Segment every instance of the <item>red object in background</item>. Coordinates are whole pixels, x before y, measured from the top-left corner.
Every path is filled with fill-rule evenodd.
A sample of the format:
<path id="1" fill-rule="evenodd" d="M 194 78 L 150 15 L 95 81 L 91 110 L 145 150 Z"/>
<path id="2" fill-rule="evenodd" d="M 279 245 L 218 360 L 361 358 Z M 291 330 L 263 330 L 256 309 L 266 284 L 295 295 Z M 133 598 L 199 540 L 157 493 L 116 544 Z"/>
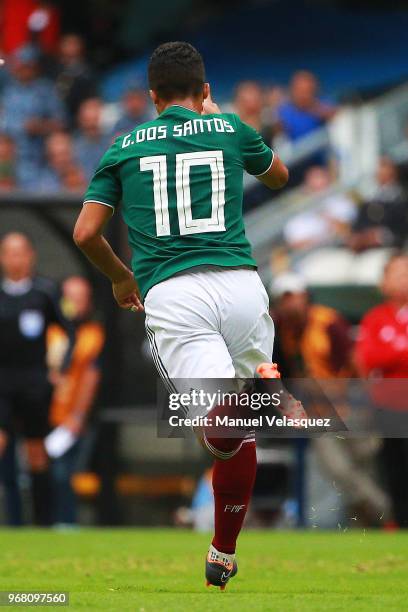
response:
<path id="1" fill-rule="evenodd" d="M 1 43 L 2 50 L 8 55 L 20 47 L 32 41 L 33 35 L 29 27 L 29 21 L 35 11 L 44 11 L 43 15 L 39 13 L 36 20 L 39 24 L 45 16 L 47 24 L 37 35 L 36 39 L 43 51 L 52 53 L 55 50 L 58 43 L 60 32 L 60 19 L 58 10 L 54 7 L 37 0 L 2 0 L 1 5 L 2 36 Z"/>
<path id="2" fill-rule="evenodd" d="M 408 306 L 398 309 L 391 303 L 387 302 L 370 310 L 362 320 L 356 346 L 356 362 L 363 375 L 374 377 L 370 382 L 370 392 L 375 405 L 391 408 L 397 410 L 408 410 Z"/>

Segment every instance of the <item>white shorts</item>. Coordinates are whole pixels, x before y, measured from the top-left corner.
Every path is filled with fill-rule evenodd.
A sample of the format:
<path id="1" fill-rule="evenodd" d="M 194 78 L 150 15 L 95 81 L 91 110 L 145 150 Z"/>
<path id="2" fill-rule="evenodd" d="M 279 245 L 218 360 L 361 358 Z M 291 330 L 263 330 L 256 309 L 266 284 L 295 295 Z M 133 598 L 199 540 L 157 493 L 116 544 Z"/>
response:
<path id="1" fill-rule="evenodd" d="M 166 379 L 210 379 L 253 378 L 256 367 L 263 362 L 271 362 L 274 337 L 274 326 L 269 313 L 269 300 L 264 287 L 256 271 L 244 268 L 225 268 L 213 266 L 200 266 L 179 274 L 154 286 L 148 293 L 144 304 L 146 315 L 146 328 L 154 360 L 160 375 Z"/>

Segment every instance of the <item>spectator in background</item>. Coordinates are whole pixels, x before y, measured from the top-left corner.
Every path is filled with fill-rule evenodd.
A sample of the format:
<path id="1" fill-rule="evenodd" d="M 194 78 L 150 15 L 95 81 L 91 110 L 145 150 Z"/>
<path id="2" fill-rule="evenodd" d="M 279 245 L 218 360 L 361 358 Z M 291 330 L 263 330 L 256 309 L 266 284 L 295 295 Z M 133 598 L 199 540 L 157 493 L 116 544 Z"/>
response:
<path id="1" fill-rule="evenodd" d="M 82 102 L 87 99 L 97 96 L 98 90 L 97 84 L 91 69 L 87 63 L 85 57 L 85 47 L 83 39 L 79 35 L 73 34 L 67 34 L 60 39 L 59 46 L 58 64 L 55 75 L 57 92 L 64 104 L 70 126 L 74 127 L 79 108 Z"/>
<path id="2" fill-rule="evenodd" d="M 122 104 L 122 112 L 120 117 L 114 127 L 114 137 L 131 131 L 138 125 L 151 119 L 151 115 L 149 111 L 148 100 L 145 90 L 138 87 L 128 88 L 123 97 Z"/>
<path id="3" fill-rule="evenodd" d="M 393 246 L 402 247 L 407 238 L 408 228 L 408 198 L 399 179 L 399 173 L 396 165 L 390 158 L 382 157 L 377 168 L 376 183 L 372 196 L 360 206 L 357 218 L 353 226 L 353 232 L 350 238 L 350 246 L 354 251 L 359 252 L 369 248 Z"/>
<path id="4" fill-rule="evenodd" d="M 272 296 L 274 300 L 273 316 L 278 332 L 281 357 L 277 361 L 286 364 L 286 369 L 292 377 L 312 376 L 318 378 L 340 378 L 350 375 L 350 359 L 351 343 L 348 324 L 342 316 L 333 309 L 325 306 L 311 303 L 304 281 L 301 277 L 293 273 L 284 273 L 274 279 L 272 286 Z"/>
<path id="5" fill-rule="evenodd" d="M 242 81 L 236 88 L 232 107 L 232 111 L 237 114 L 246 123 L 258 131 L 267 145 L 271 147 L 273 133 L 270 115 L 265 110 L 264 101 L 265 103 L 264 92 L 260 85 L 255 81 Z M 244 206 L 246 211 L 269 198 L 275 196 L 277 192 L 272 192 L 260 183 L 256 183 L 247 190 Z"/>
<path id="6" fill-rule="evenodd" d="M 283 105 L 287 98 L 284 88 L 278 85 L 270 85 L 265 88 L 264 93 L 264 107 L 262 112 L 263 122 L 264 123 L 275 128 L 279 122 L 278 109 Z"/>
<path id="7" fill-rule="evenodd" d="M 90 180 L 101 158 L 111 143 L 111 138 L 104 133 L 102 127 L 102 112 L 103 106 L 102 101 L 98 97 L 83 101 L 79 109 L 77 123 L 78 129 L 74 139 L 74 153 L 76 158 L 84 172 L 86 180 Z"/>
<path id="8" fill-rule="evenodd" d="M 13 190 L 16 186 L 16 150 L 14 142 L 12 138 L 5 134 L 0 134 L 0 191 L 8 191 Z"/>
<path id="9" fill-rule="evenodd" d="M 294 216 L 289 220 L 284 229 L 284 237 L 287 244 L 292 250 L 305 250 L 321 246 L 334 241 L 343 242 L 348 235 L 350 227 L 356 216 L 356 206 L 352 199 L 345 194 L 332 194 L 324 196 L 324 192 L 329 190 L 332 180 L 328 169 L 320 166 L 313 166 L 306 171 L 302 189 L 304 196 L 309 198 L 315 196 L 323 198 L 321 207 L 317 210 L 307 211 Z"/>
<path id="10" fill-rule="evenodd" d="M 335 107 L 326 103 L 318 97 L 319 84 L 317 79 L 313 73 L 306 71 L 298 71 L 292 77 L 289 88 L 289 100 L 283 103 L 278 110 L 278 115 L 281 127 L 290 141 L 295 141 L 322 126 L 333 117 L 336 111 Z"/>
<path id="11" fill-rule="evenodd" d="M 385 469 L 386 481 L 393 504 L 394 518 L 400 527 L 408 527 L 408 488 L 407 484 L 408 468 L 408 403 L 407 399 L 408 379 L 408 253 L 393 256 L 385 268 L 382 287 L 385 302 L 369 311 L 362 320 L 356 347 L 356 363 L 363 377 L 372 377 L 371 396 L 377 411 L 378 422 L 385 435 L 389 432 L 398 437 L 385 438 L 383 442 L 382 464 Z M 394 379 L 394 384 L 382 383 L 381 379 Z"/>
<path id="12" fill-rule="evenodd" d="M 83 193 L 86 188 L 87 184 L 84 174 L 81 167 L 75 163 L 68 166 L 63 176 L 62 187 L 64 191 L 75 193 Z"/>
<path id="13" fill-rule="evenodd" d="M 279 135 L 280 140 L 288 140 L 294 147 L 298 140 L 307 136 L 325 125 L 327 121 L 333 117 L 336 111 L 334 107 L 324 102 L 318 96 L 319 85 L 317 79 L 311 72 L 299 71 L 294 74 L 291 80 L 289 90 L 289 99 L 277 109 L 278 123 L 275 128 Z M 317 148 L 299 163 L 291 166 L 291 186 L 299 184 L 306 168 L 312 165 L 326 165 L 328 156 L 328 145 L 324 136 L 321 144 L 316 143 Z"/>
<path id="14" fill-rule="evenodd" d="M 6 235 L 0 243 L 0 263 L 2 274 L 2 281 L 0 285 L 0 333 L 1 341 L 0 364 L 0 460 L 7 452 L 9 441 L 13 443 L 16 435 L 23 435 L 31 486 L 34 522 L 39 525 L 48 525 L 51 521 L 51 497 L 48 459 L 44 448 L 44 439 L 49 430 L 48 415 L 51 392 L 46 361 L 46 333 L 49 325 L 57 322 L 64 327 L 69 338 L 69 350 L 74 339 L 71 327 L 61 312 L 56 288 L 51 281 L 38 277 L 35 273 L 35 251 L 28 237 L 20 233 L 14 232 Z M 69 359 L 70 349 L 66 355 Z"/>
<path id="15" fill-rule="evenodd" d="M 27 46 L 16 51 L 11 60 L 12 72 L 12 80 L 5 88 L 3 94 L 3 107 L 0 124 L 1 130 L 15 141 L 17 152 L 17 178 L 19 186 L 25 188 L 35 187 L 36 182 L 43 165 L 44 143 L 44 138 L 53 131 L 62 127 L 64 119 L 64 113 L 52 83 L 40 77 L 38 62 L 38 52 L 33 46 Z"/>
<path id="16" fill-rule="evenodd" d="M 76 502 L 72 486 L 72 477 L 77 466 L 78 457 L 87 422 L 96 397 L 101 377 L 100 368 L 100 358 L 105 340 L 105 333 L 103 327 L 93 316 L 92 289 L 90 283 L 82 277 L 70 277 L 63 284 L 63 308 L 66 314 L 75 323 L 75 341 L 70 366 L 62 376 L 58 376 L 50 409 L 50 422 L 52 427 L 67 430 L 72 434 L 72 446 L 59 456 L 53 458 L 51 466 L 55 497 L 55 523 L 62 525 L 73 524 L 77 521 Z M 48 331 L 48 362 L 52 369 L 60 370 L 69 341 L 64 329 L 58 326 L 51 326 Z"/>
<path id="17" fill-rule="evenodd" d="M 54 133 L 49 136 L 46 142 L 46 151 L 47 165 L 43 171 L 38 183 L 37 189 L 40 191 L 49 192 L 74 191 L 79 192 L 85 190 L 86 182 L 84 174 L 81 169 L 74 161 L 72 138 L 68 133 L 59 131 Z"/>
<path id="18" fill-rule="evenodd" d="M 263 138 L 266 144 L 271 145 L 272 133 L 271 125 L 265 122 L 264 109 L 264 94 L 260 85 L 254 81 L 244 81 L 239 84 L 236 89 L 233 103 L 234 111 L 243 121 L 258 131 Z"/>
<path id="19" fill-rule="evenodd" d="M 277 339 L 274 357 L 284 375 L 293 378 L 336 379 L 342 390 L 343 384 L 342 379 L 352 377 L 351 352 L 352 346 L 349 323 L 335 310 L 320 304 L 312 304 L 302 278 L 292 273 L 285 273 L 276 278 L 272 285 L 273 311 Z M 321 437 L 313 440 L 313 446 L 319 458 L 319 462 L 331 481 L 335 481 L 347 495 L 349 504 L 363 522 L 370 525 L 377 524 L 380 516 L 387 516 L 389 511 L 388 498 L 372 478 L 370 474 L 371 463 L 377 448 L 376 440 L 352 439 L 343 440 L 331 437 Z M 344 389 L 339 396 L 344 397 Z"/>

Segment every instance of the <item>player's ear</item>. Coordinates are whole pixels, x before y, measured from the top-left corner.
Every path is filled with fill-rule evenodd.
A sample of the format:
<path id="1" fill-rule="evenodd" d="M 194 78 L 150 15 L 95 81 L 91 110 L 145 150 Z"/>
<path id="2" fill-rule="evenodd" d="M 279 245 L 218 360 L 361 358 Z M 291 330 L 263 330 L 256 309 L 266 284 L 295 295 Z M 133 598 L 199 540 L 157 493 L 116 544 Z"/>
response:
<path id="1" fill-rule="evenodd" d="M 149 94 L 152 101 L 154 105 L 156 105 L 158 101 L 158 97 L 156 92 L 153 90 L 149 90 Z"/>
<path id="2" fill-rule="evenodd" d="M 209 97 L 210 93 L 210 87 L 209 83 L 204 83 L 203 88 L 203 99 L 205 99 Z"/>

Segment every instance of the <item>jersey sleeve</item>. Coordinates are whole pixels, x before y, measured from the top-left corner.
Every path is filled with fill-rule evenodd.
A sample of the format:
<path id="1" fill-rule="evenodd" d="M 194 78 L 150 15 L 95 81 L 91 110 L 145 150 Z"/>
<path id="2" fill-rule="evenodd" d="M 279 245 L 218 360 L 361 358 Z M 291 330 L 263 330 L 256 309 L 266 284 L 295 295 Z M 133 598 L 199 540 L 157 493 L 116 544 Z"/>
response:
<path id="1" fill-rule="evenodd" d="M 122 194 L 121 184 L 118 172 L 117 147 L 115 143 L 105 154 L 102 158 L 89 185 L 84 198 L 84 204 L 88 202 L 96 202 L 110 207 L 115 209 L 121 200 Z"/>
<path id="2" fill-rule="evenodd" d="M 244 168 L 250 174 L 256 176 L 260 176 L 266 173 L 272 165 L 274 154 L 271 148 L 266 145 L 258 132 L 250 126 L 243 122 L 237 117 L 238 128 L 240 137 L 240 147 Z"/>

